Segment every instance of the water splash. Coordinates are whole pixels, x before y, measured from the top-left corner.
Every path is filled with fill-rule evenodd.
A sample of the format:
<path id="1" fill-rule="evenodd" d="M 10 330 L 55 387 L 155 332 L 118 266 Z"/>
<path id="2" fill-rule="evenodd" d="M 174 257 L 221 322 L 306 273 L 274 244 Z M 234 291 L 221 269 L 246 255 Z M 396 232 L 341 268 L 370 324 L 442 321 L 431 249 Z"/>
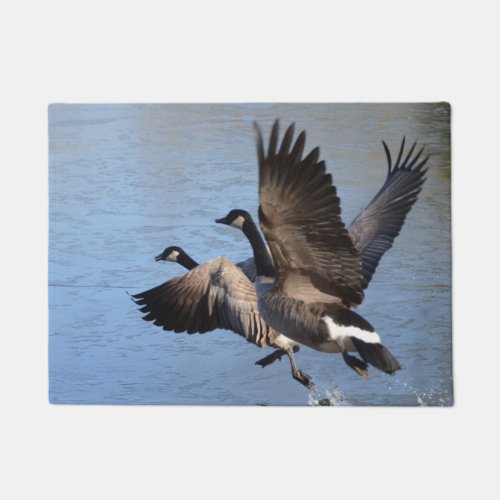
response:
<path id="1" fill-rule="evenodd" d="M 345 396 L 342 390 L 338 386 L 334 385 L 334 386 L 330 388 L 323 391 L 319 391 L 315 389 L 311 391 L 308 396 L 308 406 L 340 406 L 344 404 L 345 400 Z M 323 395 L 325 397 L 320 397 Z"/>
<path id="2" fill-rule="evenodd" d="M 434 387 L 424 390 L 415 388 L 411 382 L 395 379 L 392 385 L 401 387 L 407 394 L 411 394 L 415 399 L 418 406 L 426 407 L 429 406 L 449 406 L 452 399 L 448 391 L 444 390 L 442 386 Z M 388 390 L 392 390 L 390 386 Z"/>

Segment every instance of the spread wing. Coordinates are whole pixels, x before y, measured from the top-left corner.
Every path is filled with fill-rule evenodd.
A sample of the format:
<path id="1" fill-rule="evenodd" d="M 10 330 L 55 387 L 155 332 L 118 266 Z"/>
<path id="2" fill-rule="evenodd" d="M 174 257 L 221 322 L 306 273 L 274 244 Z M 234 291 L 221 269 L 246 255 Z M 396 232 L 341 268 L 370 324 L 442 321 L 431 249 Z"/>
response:
<path id="1" fill-rule="evenodd" d="M 403 138 L 396 162 L 393 167 L 390 151 L 385 142 L 383 141 L 388 163 L 388 173 L 384 184 L 372 200 L 360 214 L 354 219 L 349 227 L 349 233 L 356 248 L 362 257 L 363 289 L 367 287 L 378 265 L 381 258 L 388 249 L 392 247 L 394 240 L 399 233 L 404 223 L 406 216 L 415 202 L 425 180 L 425 175 L 428 169 L 424 167 L 429 157 L 420 160 L 424 147 L 413 157 L 416 141 L 412 146 L 402 162 L 405 144 L 405 139 Z"/>
<path id="2" fill-rule="evenodd" d="M 254 283 L 256 278 L 256 269 L 254 257 L 251 257 L 237 264 L 237 265 L 243 272 L 252 283 Z"/>
<path id="3" fill-rule="evenodd" d="M 140 311 L 145 313 L 144 320 L 151 321 L 156 325 L 175 332 L 203 333 L 220 328 L 232 330 L 258 346 L 267 346 L 269 334 L 272 330 L 261 317 L 258 310 L 255 288 L 239 267 L 227 258 L 219 257 L 196 267 L 184 275 L 170 280 L 152 289 L 132 296 L 135 302 L 141 307 Z"/>
<path id="4" fill-rule="evenodd" d="M 313 302 L 315 293 L 324 296 L 336 297 L 348 305 L 358 304 L 363 300 L 361 259 L 341 218 L 340 202 L 330 174 L 326 174 L 325 161 L 319 161 L 319 148 L 313 149 L 306 157 L 302 158 L 305 142 L 305 132 L 301 132 L 291 148 L 295 126 L 288 127 L 278 151 L 279 126 L 277 120 L 272 129 L 268 150 L 265 154 L 261 131 L 257 126 L 257 144 L 259 164 L 259 211 L 260 225 L 269 245 L 277 274 L 277 286 L 285 293 L 295 287 L 291 284 L 301 282 L 301 289 Z"/>

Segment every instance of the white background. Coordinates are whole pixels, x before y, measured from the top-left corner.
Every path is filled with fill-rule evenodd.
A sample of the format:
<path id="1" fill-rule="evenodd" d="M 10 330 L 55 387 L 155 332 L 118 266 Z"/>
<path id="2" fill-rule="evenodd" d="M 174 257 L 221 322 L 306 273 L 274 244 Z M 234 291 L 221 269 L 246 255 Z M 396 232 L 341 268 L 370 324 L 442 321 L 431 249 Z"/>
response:
<path id="1" fill-rule="evenodd" d="M 420 498 L 459 497 L 492 498 L 498 495 L 498 338 L 497 299 L 498 169 L 498 16 L 493 2 L 458 3 L 421 0 L 410 2 L 229 1 L 45 2 L 3 2 L 0 8 L 1 120 L 2 297 L 3 327 L 0 360 L 1 380 L 0 497 L 15 498 L 284 498 Z M 454 280 L 454 363 L 456 404 L 454 408 L 214 408 L 50 406 L 47 397 L 47 155 L 47 106 L 49 102 L 230 102 L 252 101 L 406 102 L 445 100 L 452 103 Z"/>

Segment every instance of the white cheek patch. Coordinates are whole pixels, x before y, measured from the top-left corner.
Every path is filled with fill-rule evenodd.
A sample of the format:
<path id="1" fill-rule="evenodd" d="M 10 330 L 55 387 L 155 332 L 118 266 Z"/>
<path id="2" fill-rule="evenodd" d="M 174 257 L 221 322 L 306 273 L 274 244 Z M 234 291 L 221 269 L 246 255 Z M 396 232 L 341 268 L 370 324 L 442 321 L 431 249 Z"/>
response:
<path id="1" fill-rule="evenodd" d="M 243 216 L 239 215 L 230 225 L 233 227 L 240 229 L 242 229 L 245 220 Z"/>
<path id="2" fill-rule="evenodd" d="M 177 259 L 180 254 L 178 251 L 175 250 L 171 252 L 166 259 L 168 261 L 177 262 Z"/>
<path id="3" fill-rule="evenodd" d="M 354 337 L 368 343 L 381 343 L 379 335 L 375 332 L 364 330 L 354 326 L 344 326 L 336 324 L 330 316 L 325 315 L 322 320 L 327 326 L 331 339 L 341 344 L 350 337 Z"/>

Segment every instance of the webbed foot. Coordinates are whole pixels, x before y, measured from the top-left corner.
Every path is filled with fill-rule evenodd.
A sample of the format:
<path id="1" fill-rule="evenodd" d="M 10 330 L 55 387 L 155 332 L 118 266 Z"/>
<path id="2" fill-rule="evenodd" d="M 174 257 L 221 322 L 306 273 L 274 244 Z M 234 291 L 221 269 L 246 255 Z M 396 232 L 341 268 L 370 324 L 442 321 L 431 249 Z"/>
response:
<path id="1" fill-rule="evenodd" d="M 310 390 L 313 390 L 315 387 L 314 382 L 313 384 L 312 379 L 308 374 L 298 369 L 292 372 L 292 374 L 293 378 L 306 387 Z"/>
<path id="2" fill-rule="evenodd" d="M 367 363 L 366 363 L 354 356 L 350 355 L 346 352 L 342 352 L 343 358 L 347 365 L 357 372 L 360 376 L 364 377 L 368 377 L 368 370 L 367 372 L 368 367 Z"/>

